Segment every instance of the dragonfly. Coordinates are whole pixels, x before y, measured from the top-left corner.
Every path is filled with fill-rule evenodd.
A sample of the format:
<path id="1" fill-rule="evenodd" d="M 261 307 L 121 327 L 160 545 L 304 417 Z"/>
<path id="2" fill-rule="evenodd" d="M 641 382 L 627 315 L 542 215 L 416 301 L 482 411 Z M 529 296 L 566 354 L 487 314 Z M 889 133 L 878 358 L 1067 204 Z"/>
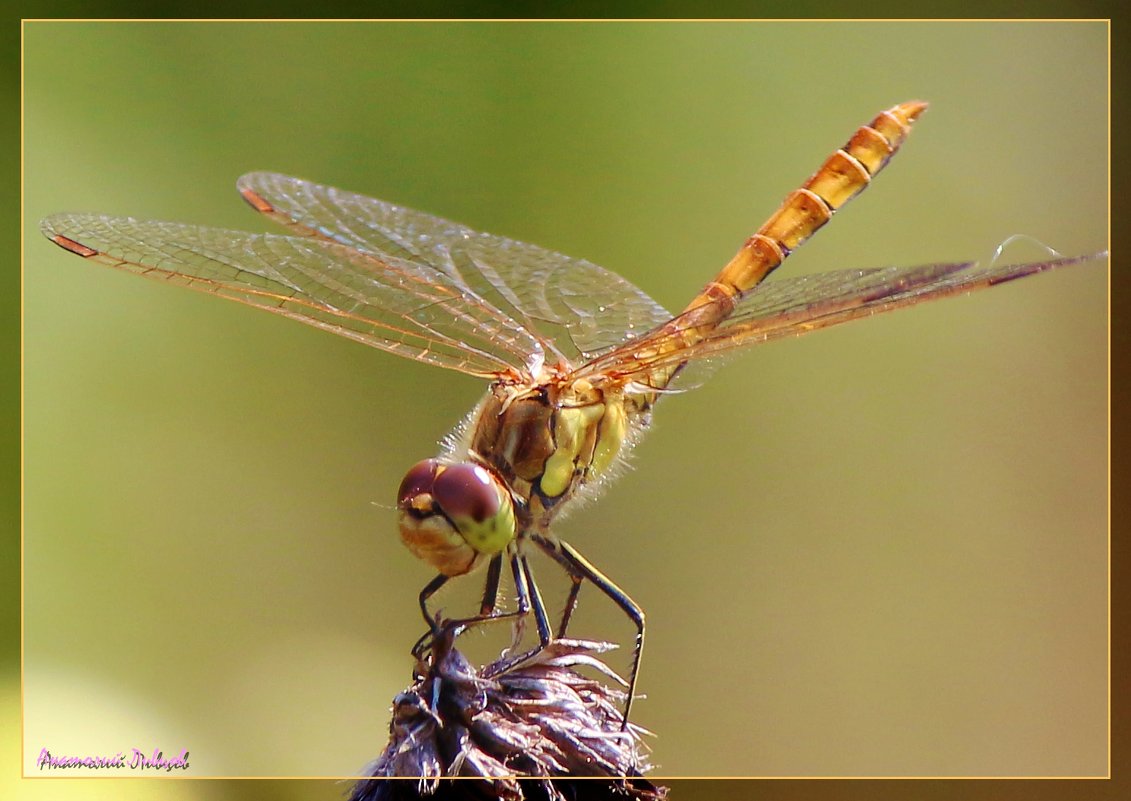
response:
<path id="1" fill-rule="evenodd" d="M 400 356 L 488 380 L 487 393 L 445 441 L 442 452 L 409 468 L 395 497 L 400 537 L 410 551 L 437 571 L 417 599 L 428 629 L 412 651 L 419 659 L 441 631 L 441 616 L 429 610 L 432 597 L 452 579 L 485 569 L 483 597 L 476 614 L 442 623 L 462 629 L 490 621 L 511 620 L 518 631 L 532 614 L 539 643 L 502 661 L 516 666 L 565 636 L 583 584 L 592 584 L 631 618 L 636 634 L 621 725 L 627 728 L 645 639 L 645 612 L 629 595 L 551 529 L 557 515 L 607 485 L 650 423 L 654 405 L 673 388 L 685 367 L 746 347 L 1088 261 L 1093 256 L 984 267 L 968 262 L 839 271 L 763 282 L 790 254 L 867 186 L 900 148 L 928 104 L 912 100 L 887 109 L 856 131 L 739 249 L 729 263 L 676 315 L 627 280 L 592 263 L 365 196 L 279 174 L 255 171 L 238 179 L 238 190 L 251 207 L 287 228 L 288 234 L 257 234 L 177 223 L 90 214 L 58 214 L 42 220 L 41 231 L 56 245 L 86 259 L 266 310 Z M 527 558 L 536 548 L 562 567 L 571 584 L 562 610 L 553 626 Z M 500 585 L 505 565 L 513 578 L 517 608 L 501 612 Z"/>

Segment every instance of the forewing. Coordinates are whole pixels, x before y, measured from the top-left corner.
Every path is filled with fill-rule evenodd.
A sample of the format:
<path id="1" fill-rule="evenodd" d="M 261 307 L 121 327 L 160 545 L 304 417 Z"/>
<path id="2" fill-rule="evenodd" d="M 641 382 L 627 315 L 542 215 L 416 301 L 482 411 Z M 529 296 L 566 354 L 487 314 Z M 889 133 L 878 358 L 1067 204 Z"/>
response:
<path id="1" fill-rule="evenodd" d="M 258 172 L 241 177 L 239 190 L 252 206 L 300 234 L 329 239 L 373 254 L 429 264 L 538 339 L 546 353 L 576 365 L 668 320 L 672 315 L 627 280 L 592 263 L 504 237 L 483 233 L 444 219 L 361 195 L 279 174 Z"/>
<path id="2" fill-rule="evenodd" d="M 764 283 L 741 300 L 731 316 L 702 338 L 688 343 L 678 335 L 680 317 L 633 342 L 591 361 L 576 372 L 577 376 L 608 375 L 625 381 L 636 380 L 646 384 L 653 372 L 668 370 L 689 361 L 716 355 L 752 344 L 799 335 L 853 320 L 953 295 L 966 293 L 1043 272 L 1103 257 L 1106 253 L 1089 256 L 982 268 L 973 263 L 938 264 L 906 268 L 897 267 L 829 272 Z"/>
<path id="3" fill-rule="evenodd" d="M 538 343 L 444 272 L 407 257 L 366 253 L 326 240 L 267 234 L 255 234 L 173 223 L 83 214 L 60 214 L 45 219 L 41 224 L 42 233 L 65 249 L 127 271 L 196 289 L 270 311 L 405 357 L 483 377 L 525 376 L 531 354 L 539 351 Z"/>

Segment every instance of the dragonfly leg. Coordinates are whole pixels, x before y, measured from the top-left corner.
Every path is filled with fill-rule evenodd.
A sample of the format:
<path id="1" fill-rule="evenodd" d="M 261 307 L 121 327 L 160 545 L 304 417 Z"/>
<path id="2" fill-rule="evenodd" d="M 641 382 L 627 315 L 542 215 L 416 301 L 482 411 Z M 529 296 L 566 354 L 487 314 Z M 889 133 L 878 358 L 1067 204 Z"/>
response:
<path id="1" fill-rule="evenodd" d="M 497 662 L 484 672 L 484 676 L 497 675 L 529 659 L 544 650 L 553 640 L 552 631 L 542 598 L 533 578 L 532 572 L 524 555 L 514 554 L 511 559 L 512 570 L 514 574 L 518 604 L 518 611 L 511 614 L 524 616 L 533 611 L 538 632 L 539 644 L 518 656 L 510 656 Z M 521 638 L 521 632 L 516 632 L 515 645 Z"/>
<path id="2" fill-rule="evenodd" d="M 529 595 L 526 589 L 526 575 L 523 571 L 519 558 L 516 554 L 511 557 L 512 576 L 516 592 L 517 609 L 515 615 L 517 615 L 512 634 L 512 641 L 504 653 L 510 654 L 516 651 L 524 635 L 526 617 L 530 610 Z"/>
<path id="3" fill-rule="evenodd" d="M 515 620 L 519 628 L 531 609 L 520 592 L 518 609 L 512 612 L 496 613 L 495 608 L 497 604 L 503 554 L 494 555 L 489 564 L 487 577 L 479 615 L 468 618 L 446 621 L 444 625 L 456 628 L 465 629 L 473 625 L 508 620 Z M 516 588 L 523 579 L 522 575 L 514 566 L 518 563 L 512 559 L 512 567 Z M 521 629 L 520 627 L 514 641 L 521 639 Z"/>
<path id="4" fill-rule="evenodd" d="M 565 637 L 568 625 L 577 606 L 579 592 L 584 578 L 576 573 L 565 563 L 561 562 L 567 569 L 571 582 L 571 586 L 559 625 L 557 636 L 559 639 Z"/>
<path id="5" fill-rule="evenodd" d="M 489 565 L 488 579 L 481 605 L 480 615 L 474 617 L 452 622 L 452 624 L 467 627 L 475 624 L 508 620 L 515 620 L 515 629 L 511 645 L 507 651 L 513 651 L 521 641 L 526 617 L 530 611 L 530 606 L 525 588 L 526 579 L 517 556 L 512 556 L 511 563 L 513 578 L 515 584 L 518 606 L 515 611 L 499 614 L 493 613 L 497 603 L 501 569 L 502 557 L 501 553 L 493 557 Z"/>
<path id="6" fill-rule="evenodd" d="M 521 610 L 515 613 L 495 614 L 499 593 L 502 553 L 491 558 L 488 566 L 487 575 L 481 602 L 480 613 L 476 616 L 462 619 L 446 620 L 443 625 L 450 630 L 457 630 L 453 636 L 457 636 L 460 631 L 478 623 L 507 619 L 520 615 L 525 615 L 526 611 Z M 421 594 L 420 603 L 425 619 L 429 625 L 429 630 L 417 641 L 412 650 L 413 656 L 419 659 L 428 645 L 439 632 L 439 625 L 427 609 L 426 602 L 446 581 L 448 577 L 442 574 L 427 585 Z"/>
<path id="7" fill-rule="evenodd" d="M 530 597 L 530 605 L 535 618 L 539 639 L 539 646 L 531 652 L 531 655 L 544 649 L 553 639 L 548 617 L 540 593 L 534 580 L 532 572 L 527 562 L 526 555 L 519 556 Z"/>
<path id="8" fill-rule="evenodd" d="M 585 579 L 585 575 L 576 569 L 573 565 L 559 550 L 556 542 L 537 535 L 532 535 L 532 539 L 552 558 L 567 572 L 571 582 L 571 586 L 559 625 L 557 636 L 559 639 L 565 637 L 568 625 L 577 606 L 579 593 L 581 585 Z"/>
<path id="9" fill-rule="evenodd" d="M 427 604 L 428 599 L 438 591 L 448 581 L 450 577 L 443 574 L 439 574 L 423 588 L 419 596 L 419 605 L 423 616 L 429 627 L 431 633 L 438 633 L 439 627 L 436 618 L 432 616 L 428 609 Z"/>
<path id="10" fill-rule="evenodd" d="M 564 566 L 571 576 L 587 579 L 618 605 L 635 624 L 637 632 L 624 715 L 622 723 L 622 730 L 627 729 L 631 706 L 634 696 L 645 635 L 645 616 L 641 607 L 569 544 L 560 540 L 553 540 L 534 533 L 530 538 L 550 556 Z M 563 626 L 572 610 L 567 604 L 567 614 L 563 620 Z M 576 603 L 576 591 L 571 591 L 570 600 Z"/>
<path id="11" fill-rule="evenodd" d="M 488 566 L 488 571 L 481 603 L 479 617 L 486 618 L 492 616 L 498 601 L 498 595 L 502 558 L 502 554 L 498 553 L 492 558 Z"/>
<path id="12" fill-rule="evenodd" d="M 517 559 L 511 559 L 511 568 L 514 574 L 518 597 L 518 609 L 512 612 L 495 613 L 495 608 L 499 603 L 499 582 L 502 569 L 502 554 L 497 552 L 487 565 L 487 577 L 479 613 L 469 618 L 460 618 L 443 621 L 443 629 L 452 632 L 451 638 L 458 637 L 464 630 L 477 625 L 505 620 L 516 620 L 517 624 L 514 638 L 510 647 L 515 650 L 523 636 L 523 623 L 530 611 L 525 574 Z M 418 661 L 440 633 L 440 623 L 432 617 L 424 603 L 444 584 L 440 579 L 448 577 L 438 576 L 421 592 L 421 607 L 424 611 L 424 619 L 429 622 L 429 629 L 417 640 L 412 650 L 413 655 Z"/>
<path id="13" fill-rule="evenodd" d="M 439 574 L 422 589 L 419 596 L 419 607 L 428 626 L 428 630 L 413 646 L 411 653 L 416 659 L 420 659 L 422 654 L 426 647 L 441 631 L 437 620 L 428 610 L 427 601 L 433 595 L 448 581 L 449 577 L 444 574 Z"/>

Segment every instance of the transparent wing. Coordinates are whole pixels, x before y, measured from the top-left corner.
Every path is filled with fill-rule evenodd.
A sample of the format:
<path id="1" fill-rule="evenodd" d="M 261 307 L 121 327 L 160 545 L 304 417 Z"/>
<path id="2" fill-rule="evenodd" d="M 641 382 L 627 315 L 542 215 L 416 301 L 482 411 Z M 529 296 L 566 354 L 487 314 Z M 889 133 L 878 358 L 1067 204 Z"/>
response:
<path id="1" fill-rule="evenodd" d="M 830 272 L 764 283 L 741 300 L 731 316 L 700 339 L 690 343 L 681 338 L 680 316 L 633 342 L 597 358 L 577 370 L 575 376 L 607 375 L 625 381 L 636 381 L 657 387 L 656 376 L 662 379 L 685 362 L 719 354 L 748 345 L 801 334 L 931 300 L 982 289 L 1024 277 L 1106 256 L 1102 253 L 1091 256 L 982 268 L 973 263 L 939 264 L 907 268 L 898 267 Z"/>
<path id="2" fill-rule="evenodd" d="M 242 176 L 238 185 L 245 199 L 255 208 L 301 235 L 328 239 L 378 256 L 428 264 L 513 320 L 537 338 L 546 354 L 572 365 L 580 363 L 670 319 L 672 315 L 630 282 L 592 263 L 504 237 L 478 232 L 454 222 L 361 195 L 279 174 L 258 172 Z"/>
<path id="3" fill-rule="evenodd" d="M 539 342 L 494 307 L 483 302 L 444 271 L 397 256 L 368 254 L 328 240 L 240 232 L 181 224 L 82 214 L 59 214 L 42 220 L 41 229 L 50 240 L 70 251 L 137 274 L 185 286 L 258 307 L 411 359 L 488 378 L 527 376 L 530 362 L 542 362 Z"/>

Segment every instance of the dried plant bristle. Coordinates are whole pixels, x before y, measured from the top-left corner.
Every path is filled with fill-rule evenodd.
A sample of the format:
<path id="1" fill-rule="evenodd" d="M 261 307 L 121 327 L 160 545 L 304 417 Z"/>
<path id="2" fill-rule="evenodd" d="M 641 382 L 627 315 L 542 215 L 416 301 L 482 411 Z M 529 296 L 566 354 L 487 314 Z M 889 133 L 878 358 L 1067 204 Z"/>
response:
<path id="1" fill-rule="evenodd" d="M 349 801 L 388 801 L 392 799 L 447 798 L 504 799 L 511 801 L 530 799 L 662 798 L 665 791 L 641 777 L 650 767 L 643 752 L 642 729 L 631 724 L 622 731 L 624 691 L 607 686 L 606 679 L 625 684 L 598 656 L 616 646 L 592 641 L 560 639 L 527 660 L 512 666 L 505 658 L 479 670 L 451 645 L 452 634 L 442 634 L 412 686 L 394 699 L 387 749 L 365 770 L 370 777 L 354 786 Z M 585 665 L 605 679 L 591 678 L 576 671 Z"/>

